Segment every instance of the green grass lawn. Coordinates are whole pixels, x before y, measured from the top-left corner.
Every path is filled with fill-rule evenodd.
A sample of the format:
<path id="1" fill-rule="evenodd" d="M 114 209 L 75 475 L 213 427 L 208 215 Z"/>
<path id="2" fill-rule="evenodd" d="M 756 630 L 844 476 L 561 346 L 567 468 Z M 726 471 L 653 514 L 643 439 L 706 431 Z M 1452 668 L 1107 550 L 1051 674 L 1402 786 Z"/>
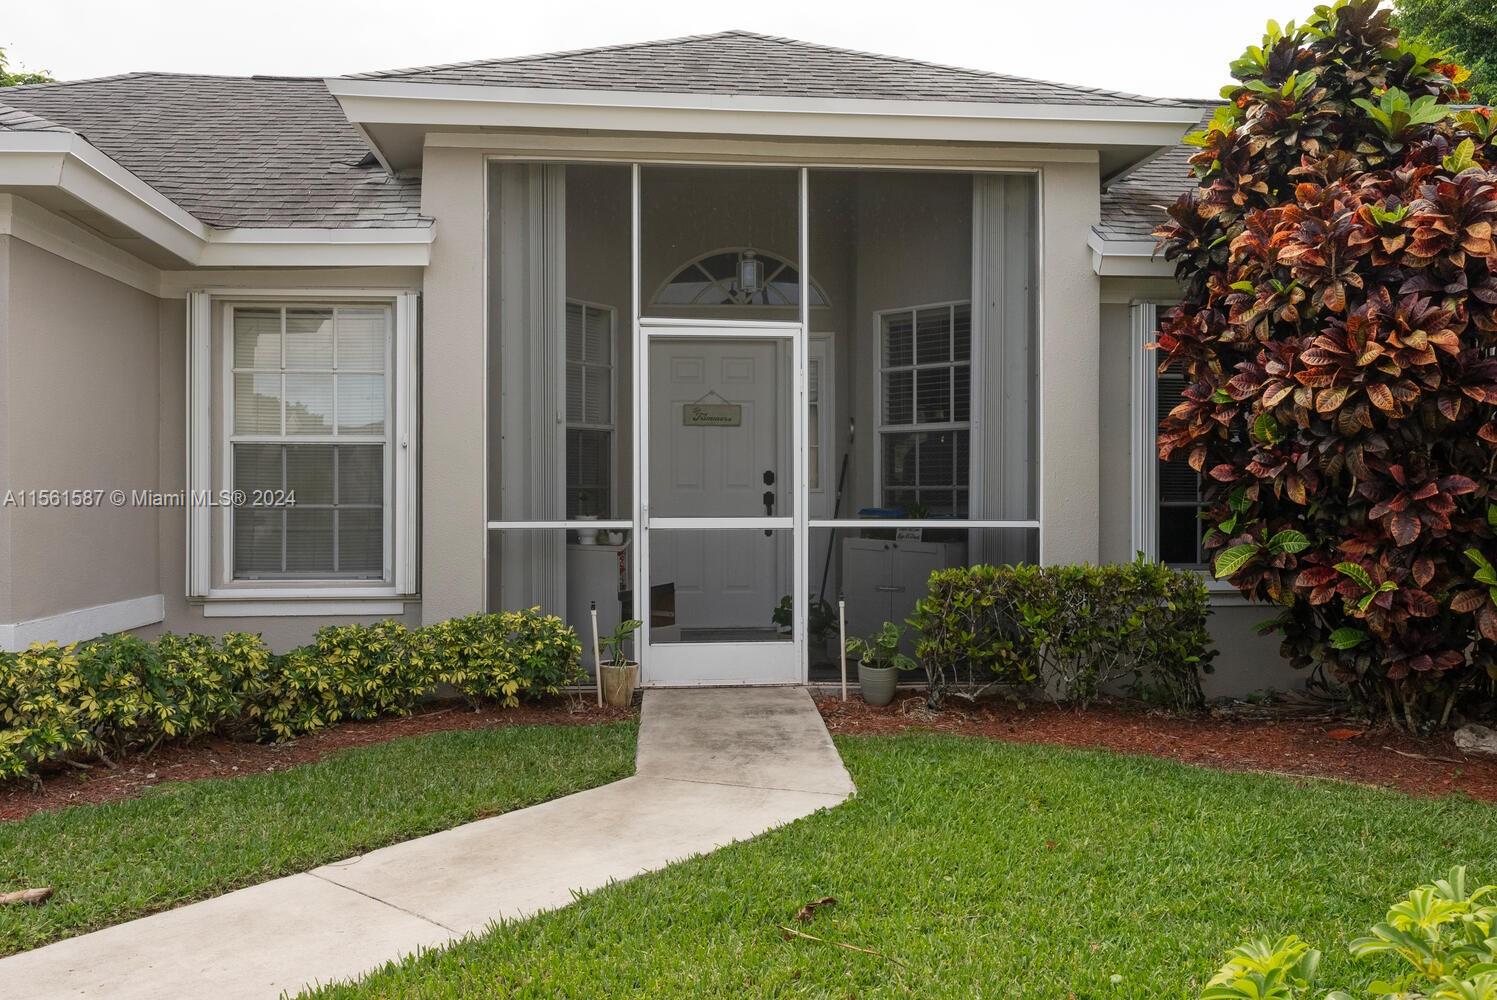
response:
<path id="1" fill-rule="evenodd" d="M 325 998 L 567 997 L 873 997 L 1193 998 L 1229 946 L 1250 935 L 1297 931 L 1324 949 L 1327 981 L 1366 981 L 1369 970 L 1346 959 L 1345 942 L 1381 916 L 1394 897 L 1464 861 L 1477 881 L 1497 881 L 1497 809 L 1462 799 L 1423 800 L 1343 783 L 1211 771 L 1143 757 L 1004 744 L 953 736 L 910 734 L 897 737 L 845 737 L 836 741 L 861 791 L 855 800 L 747 843 L 597 892 L 566 908 L 382 971 L 361 983 L 321 991 Z M 887 959 L 781 935 L 783 923 L 827 939 L 885 952 Z M 800 926 L 792 918 L 801 905 L 826 895 L 839 903 Z"/>
<path id="2" fill-rule="evenodd" d="M 136 800 L 78 807 L 0 825 L 0 889 L 50 885 L 57 893 L 46 905 L 0 907 L 0 955 L 313 867 L 396 842 L 616 780 L 633 772 L 636 726 L 633 722 L 591 726 L 519 726 L 430 734 L 342 752 L 323 761 L 276 773 L 162 785 Z"/>

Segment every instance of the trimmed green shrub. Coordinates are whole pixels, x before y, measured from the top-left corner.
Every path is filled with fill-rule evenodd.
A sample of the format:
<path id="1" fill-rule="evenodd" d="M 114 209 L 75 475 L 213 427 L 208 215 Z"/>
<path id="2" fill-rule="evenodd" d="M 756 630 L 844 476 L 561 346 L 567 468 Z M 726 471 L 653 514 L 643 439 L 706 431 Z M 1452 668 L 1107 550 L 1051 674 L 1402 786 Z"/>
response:
<path id="1" fill-rule="evenodd" d="M 109 759 L 143 746 L 215 732 L 241 738 L 284 740 L 342 721 L 406 714 L 441 684 L 449 685 L 475 703 L 490 699 L 511 708 L 523 699 L 553 694 L 580 678 L 580 645 L 573 630 L 557 618 L 531 609 L 461 618 L 414 630 L 394 621 L 320 629 L 312 643 L 277 656 L 255 635 L 231 632 L 220 637 L 166 634 L 149 643 L 132 635 L 111 635 L 71 645 L 39 644 L 19 654 L 0 654 L 0 779 L 35 775 L 36 766 L 51 761 Z"/>
<path id="2" fill-rule="evenodd" d="M 562 687 L 580 678 L 581 645 L 574 630 L 555 616 L 543 616 L 533 609 L 452 619 L 423 628 L 427 656 L 435 664 L 437 679 L 457 689 L 471 700 L 486 699 L 514 708 L 522 697 L 533 698 L 557 693 Z"/>
<path id="3" fill-rule="evenodd" d="M 950 686 L 1026 688 L 1043 687 L 1053 698 L 1084 706 L 1105 689 L 1128 683 L 1139 694 L 1176 708 L 1194 708 L 1204 702 L 1199 679 L 1215 655 L 1205 623 L 1209 607 L 1207 590 L 1199 575 L 1140 560 L 1129 564 L 1098 566 L 980 566 L 936 571 L 930 578 L 929 594 L 918 603 L 911 622 L 921 634 L 916 651 L 928 675 L 931 705 L 940 705 Z"/>

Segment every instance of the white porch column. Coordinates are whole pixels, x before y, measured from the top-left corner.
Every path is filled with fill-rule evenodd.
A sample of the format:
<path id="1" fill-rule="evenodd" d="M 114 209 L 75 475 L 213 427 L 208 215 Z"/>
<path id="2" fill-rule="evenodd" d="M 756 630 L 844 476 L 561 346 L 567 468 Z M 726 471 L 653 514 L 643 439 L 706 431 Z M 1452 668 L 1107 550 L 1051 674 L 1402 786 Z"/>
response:
<path id="1" fill-rule="evenodd" d="M 1086 237 L 1100 217 L 1099 166 L 1094 163 L 1046 163 L 1042 178 L 1042 257 L 1043 291 L 1041 309 L 1041 562 L 1048 564 L 1099 561 L 1099 377 L 1100 279 L 1092 270 Z"/>
<path id="2" fill-rule="evenodd" d="M 480 611 L 484 604 L 484 556 L 486 541 L 484 428 L 485 424 L 485 163 L 480 150 L 429 147 L 424 154 L 422 212 L 436 220 L 436 236 L 423 285 L 422 368 L 422 621 L 428 623 Z"/>

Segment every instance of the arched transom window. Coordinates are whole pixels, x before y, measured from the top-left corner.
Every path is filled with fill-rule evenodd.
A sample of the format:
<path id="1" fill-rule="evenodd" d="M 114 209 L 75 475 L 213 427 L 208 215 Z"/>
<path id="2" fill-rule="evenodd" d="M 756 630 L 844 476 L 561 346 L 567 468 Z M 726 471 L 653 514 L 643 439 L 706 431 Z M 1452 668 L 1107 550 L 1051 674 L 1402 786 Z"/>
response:
<path id="1" fill-rule="evenodd" d="M 795 306 L 799 304 L 800 278 L 798 270 L 790 261 L 765 251 L 744 247 L 733 247 L 713 251 L 684 265 L 659 287 L 653 300 L 654 304 L 666 306 Z M 813 281 L 810 286 L 810 306 L 827 306 L 826 297 L 818 285 Z"/>

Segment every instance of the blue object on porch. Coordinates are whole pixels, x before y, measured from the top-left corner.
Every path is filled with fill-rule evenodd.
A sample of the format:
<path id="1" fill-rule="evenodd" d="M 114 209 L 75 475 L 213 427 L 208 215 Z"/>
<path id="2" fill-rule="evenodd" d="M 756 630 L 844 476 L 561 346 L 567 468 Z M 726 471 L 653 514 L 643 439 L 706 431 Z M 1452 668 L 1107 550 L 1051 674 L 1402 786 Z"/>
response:
<path id="1" fill-rule="evenodd" d="M 858 510 L 858 517 L 876 519 L 903 519 L 908 516 L 904 510 L 896 508 L 889 508 L 867 507 Z"/>

